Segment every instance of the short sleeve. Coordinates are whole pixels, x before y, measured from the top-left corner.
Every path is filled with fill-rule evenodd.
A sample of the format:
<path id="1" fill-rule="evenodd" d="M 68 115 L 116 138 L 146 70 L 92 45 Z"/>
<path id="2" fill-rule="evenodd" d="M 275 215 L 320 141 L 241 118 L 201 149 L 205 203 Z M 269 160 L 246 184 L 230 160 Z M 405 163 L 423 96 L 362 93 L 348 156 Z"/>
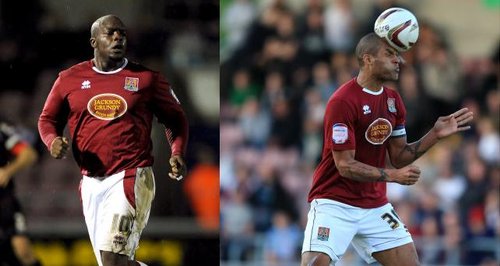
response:
<path id="1" fill-rule="evenodd" d="M 348 150 L 355 149 L 356 145 L 354 128 L 355 120 L 355 110 L 345 101 L 337 99 L 332 99 L 327 105 L 324 121 L 325 129 L 325 142 L 324 144 L 326 148 L 334 150 Z"/>

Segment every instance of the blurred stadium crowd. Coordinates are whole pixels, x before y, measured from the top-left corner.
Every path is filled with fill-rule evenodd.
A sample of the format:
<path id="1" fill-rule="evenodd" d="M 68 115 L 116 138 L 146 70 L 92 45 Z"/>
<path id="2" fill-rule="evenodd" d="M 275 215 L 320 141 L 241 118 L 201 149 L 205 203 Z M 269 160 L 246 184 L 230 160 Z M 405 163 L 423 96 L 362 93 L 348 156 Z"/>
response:
<path id="1" fill-rule="evenodd" d="M 158 251 L 156 256 L 147 255 L 145 261 L 164 258 L 171 265 L 193 264 L 197 254 L 205 250 L 205 262 L 218 262 L 219 184 L 218 158 L 219 140 L 219 46 L 218 1 L 209 0 L 181 1 L 72 1 L 30 0 L 26 1 L 0 1 L 0 69 L 2 84 L 0 91 L 0 117 L 17 125 L 27 139 L 39 149 L 40 159 L 35 167 L 24 172 L 15 178 L 16 191 L 27 215 L 28 225 L 36 240 L 53 239 L 82 239 L 86 245 L 76 243 L 68 250 L 66 245 L 39 245 L 45 265 L 86 265 L 86 261 L 93 261 L 93 253 L 78 252 L 89 248 L 78 193 L 78 186 L 81 176 L 73 159 L 58 160 L 52 159 L 38 136 L 37 121 L 45 100 L 59 71 L 81 61 L 93 58 L 93 51 L 89 43 L 91 23 L 101 16 L 108 14 L 115 14 L 121 17 L 128 29 L 128 58 L 163 73 L 172 85 L 186 112 L 190 123 L 190 140 L 187 153 L 189 176 L 182 182 L 173 182 L 167 177 L 169 150 L 163 130 L 156 123 L 153 135 L 157 194 L 153 203 L 151 220 L 154 225 L 146 236 L 150 241 L 140 253 L 147 254 L 153 247 Z M 156 242 L 166 237 L 176 241 L 167 243 Z M 82 262 L 78 258 L 89 258 Z M 157 220 L 167 222 L 153 223 Z"/>
<path id="2" fill-rule="evenodd" d="M 306 198 L 311 182 L 312 173 L 321 153 L 323 112 L 328 99 L 338 86 L 356 75 L 357 64 L 352 52 L 358 39 L 372 30 L 375 19 L 386 8 L 402 5 L 401 1 L 364 1 L 370 16 L 358 17 L 350 0 L 303 0 L 299 8 L 292 8 L 291 3 L 301 2 L 276 0 L 266 1 L 236 0 L 221 2 L 221 144 L 220 148 L 221 188 L 221 261 L 227 265 L 295 265 L 299 261 L 303 232 L 309 207 Z M 420 24 L 420 37 L 413 49 L 402 55 L 406 62 L 402 68 L 398 83 L 386 84 L 401 94 L 408 110 L 406 125 L 409 142 L 416 141 L 431 128 L 438 116 L 445 115 L 465 105 L 475 113 L 475 121 L 471 130 L 445 140 L 416 162 L 422 171 L 421 181 L 411 187 L 388 184 L 388 198 L 412 233 L 423 265 L 497 265 L 500 261 L 500 164 L 499 110 L 500 106 L 499 68 L 500 28 L 492 38 L 497 42 L 490 54 L 469 58 L 455 52 L 453 43 L 447 35 L 447 29 L 425 20 L 414 10 Z M 365 265 L 352 251 L 344 257 L 340 265 Z M 499 3 L 487 6 L 487 0 L 475 4 L 492 8 L 498 16 Z"/>

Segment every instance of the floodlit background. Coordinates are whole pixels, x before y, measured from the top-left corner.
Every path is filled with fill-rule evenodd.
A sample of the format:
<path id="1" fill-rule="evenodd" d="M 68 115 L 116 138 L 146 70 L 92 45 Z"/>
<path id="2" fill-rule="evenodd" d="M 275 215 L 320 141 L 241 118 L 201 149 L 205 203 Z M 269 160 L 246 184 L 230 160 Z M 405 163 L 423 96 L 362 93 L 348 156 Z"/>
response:
<path id="1" fill-rule="evenodd" d="M 298 265 L 308 206 L 306 198 L 311 182 L 312 173 L 321 153 L 322 141 L 322 119 L 326 101 L 339 85 L 356 75 L 358 67 L 352 51 L 360 37 L 373 30 L 374 19 L 384 10 L 392 6 L 403 6 L 413 11 L 420 23 L 420 37 L 415 47 L 403 55 L 406 61 L 397 83 L 386 84 L 400 92 L 408 110 L 407 122 L 408 142 L 416 141 L 432 127 L 437 118 L 467 105 L 475 114 L 475 123 L 470 131 L 446 139 L 415 163 L 422 169 L 421 181 L 410 187 L 388 184 L 388 197 L 411 232 L 423 265 L 498 265 L 500 261 L 500 219 L 499 192 L 500 182 L 499 95 L 500 0 L 467 1 L 425 0 L 421 1 L 303 0 L 226 0 L 221 2 L 221 122 L 220 126 L 221 142 L 220 155 L 221 181 L 221 265 Z M 356 253 L 350 250 L 337 265 L 364 265 Z"/>
<path id="2" fill-rule="evenodd" d="M 49 91 L 59 71 L 79 62 L 93 58 L 93 51 L 89 44 L 91 22 L 101 16 L 108 14 L 117 14 L 128 27 L 129 52 L 128 57 L 164 74 L 171 83 L 187 114 L 190 122 L 190 140 L 187 153 L 189 173 L 182 183 L 173 181 L 167 176 L 168 168 L 169 148 L 161 127 L 156 124 L 153 132 L 157 193 L 153 205 L 150 221 L 144 232 L 137 258 L 151 265 L 219 265 L 219 177 L 218 173 L 219 147 L 219 28 L 218 19 L 219 1 L 205 0 L 184 1 L 180 0 L 159 1 L 155 0 L 133 1 L 129 0 L 89 1 L 65 0 L 39 0 L 13 1 L 1 0 L 0 5 L 0 114 L 16 124 L 30 142 L 37 146 L 41 156 L 36 166 L 15 177 L 16 190 L 25 210 L 28 225 L 37 253 L 45 265 L 96 265 L 84 223 L 79 200 L 78 186 L 81 175 L 72 157 L 62 160 L 51 159 L 38 137 L 37 120 Z"/>

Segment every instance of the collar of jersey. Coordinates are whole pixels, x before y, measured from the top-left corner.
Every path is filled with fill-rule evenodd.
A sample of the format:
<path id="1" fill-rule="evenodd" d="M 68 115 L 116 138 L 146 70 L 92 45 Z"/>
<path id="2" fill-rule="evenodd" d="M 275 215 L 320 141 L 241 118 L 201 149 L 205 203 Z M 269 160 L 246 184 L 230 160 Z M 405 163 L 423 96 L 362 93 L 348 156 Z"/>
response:
<path id="1" fill-rule="evenodd" d="M 378 95 L 382 94 L 382 93 L 384 89 L 382 86 L 381 89 L 379 91 L 375 91 L 375 92 L 370 90 L 366 88 L 363 88 L 363 91 L 369 94 L 374 95 Z"/>
<path id="2" fill-rule="evenodd" d="M 92 69 L 98 73 L 103 74 L 114 74 L 122 70 L 128 63 L 128 62 L 127 58 L 124 58 L 124 62 L 122 66 L 115 70 L 109 71 L 108 72 L 99 70 L 99 69 L 94 66 L 92 66 Z"/>

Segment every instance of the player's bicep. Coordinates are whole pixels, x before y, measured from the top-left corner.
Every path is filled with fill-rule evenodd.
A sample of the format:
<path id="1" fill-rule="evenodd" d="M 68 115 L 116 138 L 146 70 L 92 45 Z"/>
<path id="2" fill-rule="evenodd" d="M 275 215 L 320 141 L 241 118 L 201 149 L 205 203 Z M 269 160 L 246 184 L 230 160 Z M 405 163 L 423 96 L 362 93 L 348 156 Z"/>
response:
<path id="1" fill-rule="evenodd" d="M 341 171 L 343 169 L 347 168 L 355 159 L 355 150 L 332 150 L 332 153 L 336 167 Z"/>
<path id="2" fill-rule="evenodd" d="M 401 156 L 401 153 L 405 148 L 407 144 L 407 140 L 406 135 L 402 135 L 404 136 L 394 137 L 390 138 L 388 144 L 388 153 L 392 164 L 397 167 L 398 163 L 397 164 L 399 156 Z"/>

